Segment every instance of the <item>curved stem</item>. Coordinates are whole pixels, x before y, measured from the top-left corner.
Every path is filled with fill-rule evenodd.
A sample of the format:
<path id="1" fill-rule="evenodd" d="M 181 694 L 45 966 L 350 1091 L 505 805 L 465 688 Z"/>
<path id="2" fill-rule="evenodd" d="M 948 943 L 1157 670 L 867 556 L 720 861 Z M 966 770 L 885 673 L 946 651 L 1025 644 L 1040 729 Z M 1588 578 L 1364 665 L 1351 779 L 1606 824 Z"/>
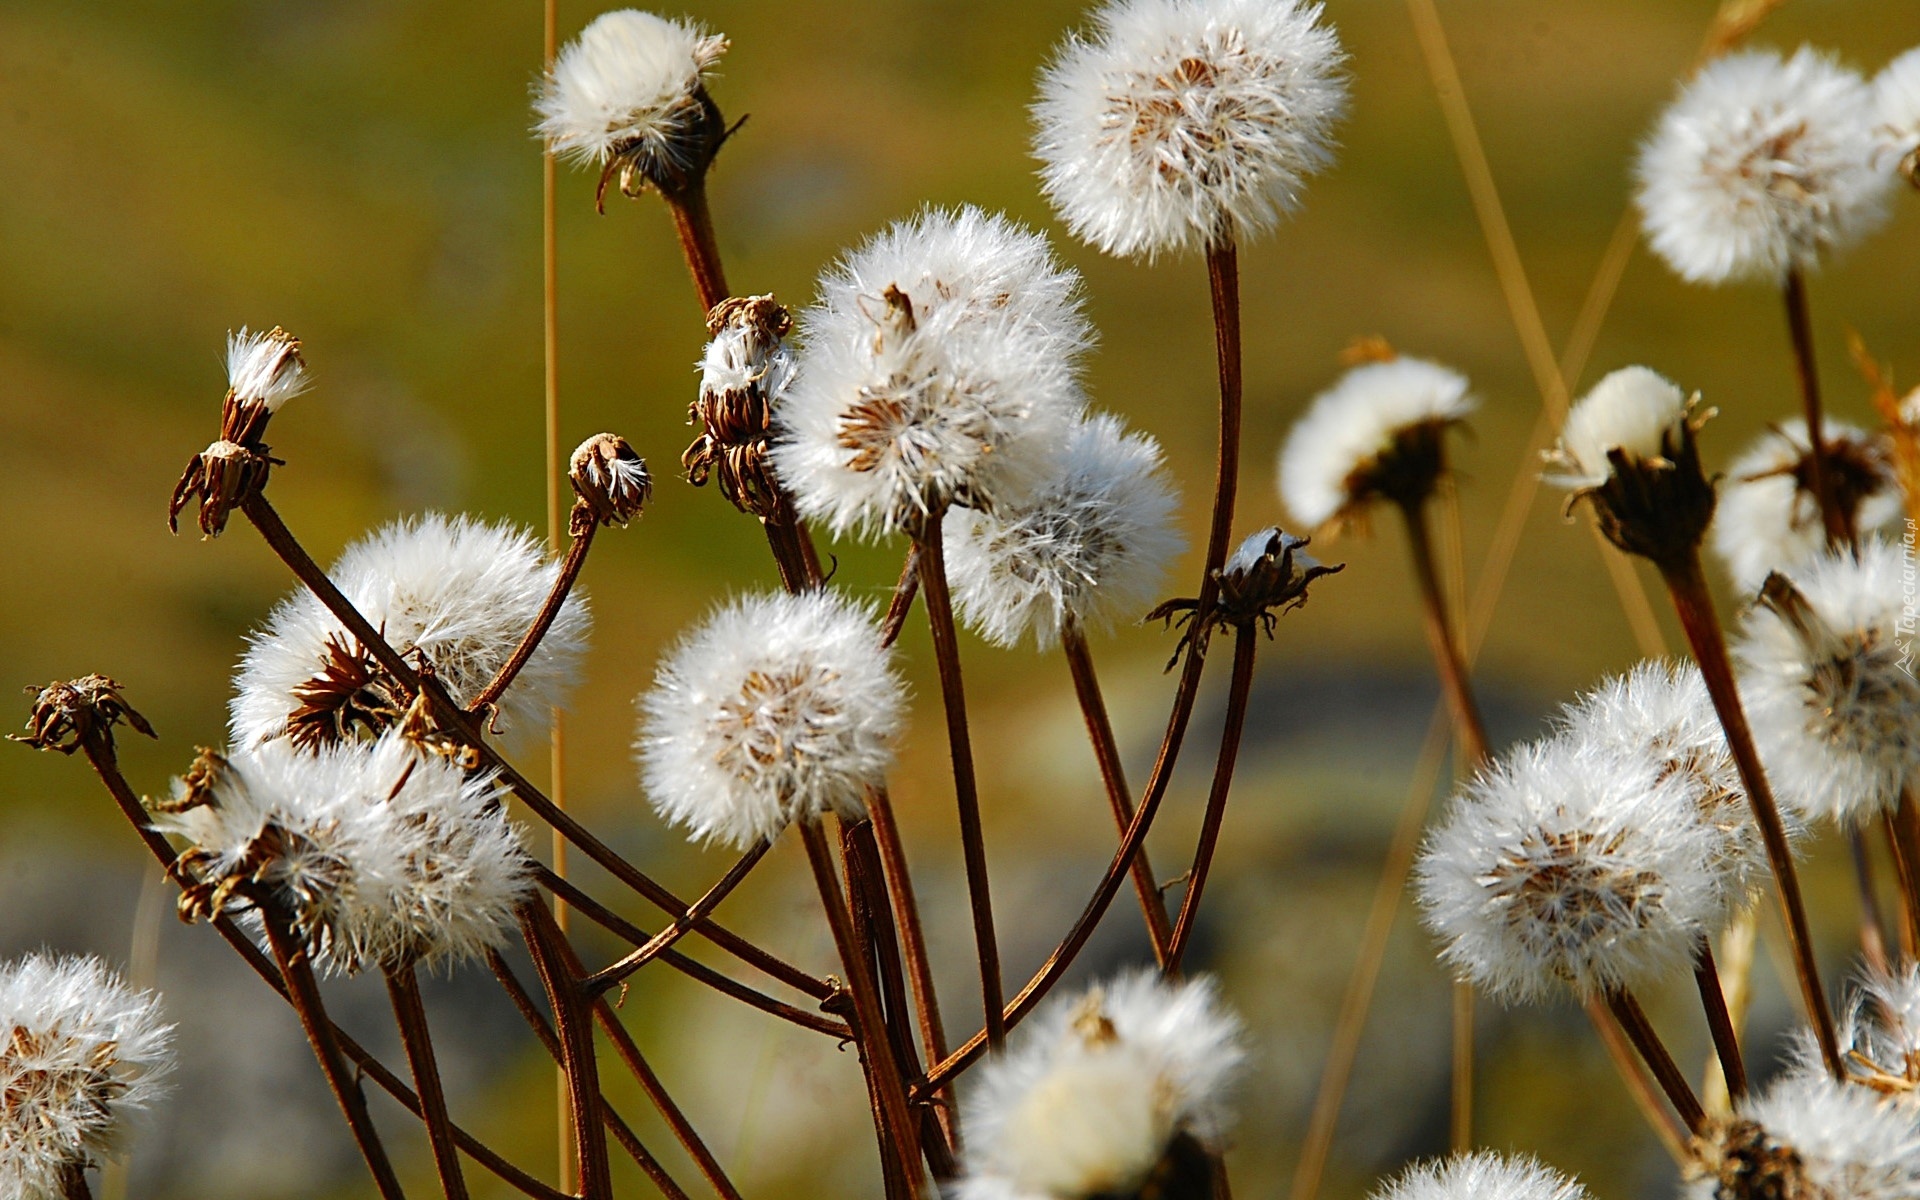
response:
<path id="1" fill-rule="evenodd" d="M 917 543 L 909 546 L 900 577 L 892 594 L 882 622 L 882 647 L 891 647 L 897 640 L 911 611 L 919 586 L 919 569 L 920 553 Z"/>
<path id="2" fill-rule="evenodd" d="M 589 996 L 599 996 L 661 954 L 691 930 L 714 909 L 762 860 L 772 844 L 763 839 L 739 859 L 729 871 L 690 906 L 685 914 L 632 952 L 613 964 L 584 978 L 581 987 Z"/>
<path id="3" fill-rule="evenodd" d="M 1803 273 L 1796 268 L 1788 270 L 1783 290 L 1796 376 L 1808 435 L 1810 475 L 1809 484 L 1818 502 L 1829 545 L 1836 547 L 1850 544 L 1853 540 L 1847 519 L 1828 484 L 1825 460 L 1826 452 L 1823 429 L 1823 408 L 1817 368 L 1807 289 Z"/>
<path id="4" fill-rule="evenodd" d="M 422 1108 L 437 1171 L 445 1200 L 465 1200 L 468 1194 L 451 1131 L 451 1121 L 415 970 L 409 966 L 387 968 L 384 973 L 389 995 Z"/>
<path id="5" fill-rule="evenodd" d="M 573 538 L 548 596 L 536 617 L 506 662 L 482 691 L 468 706 L 469 713 L 482 715 L 498 701 L 536 651 L 563 607 L 585 562 L 598 527 L 598 522 L 591 522 Z"/>
<path id="6" fill-rule="evenodd" d="M 1166 957 L 1165 970 L 1168 975 L 1177 974 L 1191 939 L 1223 820 L 1241 741 L 1252 681 L 1258 635 L 1253 624 L 1243 624 L 1234 629 L 1235 645 L 1232 675 L 1218 759 L 1187 885 Z"/>

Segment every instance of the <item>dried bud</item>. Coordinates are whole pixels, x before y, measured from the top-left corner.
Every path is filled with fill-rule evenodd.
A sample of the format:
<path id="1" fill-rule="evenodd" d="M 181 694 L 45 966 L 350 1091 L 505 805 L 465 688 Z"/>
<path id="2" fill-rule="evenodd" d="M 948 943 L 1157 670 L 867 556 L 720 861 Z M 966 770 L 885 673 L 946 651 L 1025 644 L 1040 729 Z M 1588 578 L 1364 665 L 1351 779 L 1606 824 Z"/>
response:
<path id="1" fill-rule="evenodd" d="M 272 466 L 277 464 L 263 438 L 269 420 L 284 402 L 304 390 L 309 382 L 298 339 L 278 327 L 261 336 L 244 329 L 229 337 L 227 357 L 229 388 L 222 405 L 221 438 L 193 458 L 176 485 L 169 504 L 169 529 L 177 533 L 179 513 L 196 497 L 200 501 L 198 524 L 207 538 L 222 534 L 232 510 L 265 484 Z"/>
<path id="2" fill-rule="evenodd" d="M 118 682 L 105 676 L 94 674 L 68 682 L 54 682 L 41 689 L 28 688 L 28 692 L 37 692 L 25 735 L 8 735 L 12 739 L 42 750 L 53 750 L 70 755 L 97 731 L 110 735 L 111 728 L 123 720 L 142 735 L 157 737 L 149 723 L 121 697 Z"/>
<path id="3" fill-rule="evenodd" d="M 616 524 L 622 526 L 642 514 L 651 497 L 652 483 L 645 462 L 625 439 L 613 433 L 602 433 L 583 442 L 571 458 L 570 481 L 578 499 L 570 522 L 573 536 L 580 537 L 591 524 Z"/>
<path id="4" fill-rule="evenodd" d="M 768 439 L 773 410 L 793 373 L 793 356 L 781 341 L 793 326 L 790 314 L 770 295 L 730 298 L 715 306 L 707 319 L 711 339 L 701 362 L 702 380 L 698 399 L 689 407 L 689 419 L 704 430 L 681 457 L 691 483 L 698 487 L 715 477 L 724 496 L 742 512 L 767 520 L 779 514 L 786 503 L 768 461 Z"/>
<path id="5" fill-rule="evenodd" d="M 194 499 L 199 499 L 198 523 L 205 537 L 217 537 L 224 531 L 231 513 L 264 484 L 272 466 L 279 463 L 264 452 L 226 439 L 213 442 L 205 451 L 195 455 L 177 483 L 169 504 L 168 521 L 170 530 L 177 533 L 179 513 Z"/>
<path id="6" fill-rule="evenodd" d="M 1176 599 L 1165 602 L 1148 614 L 1148 619 L 1176 620 L 1187 626 L 1168 668 L 1178 662 L 1181 652 L 1196 648 L 1202 654 L 1214 628 L 1250 631 L 1257 622 L 1271 638 L 1279 615 L 1306 604 L 1308 587 L 1318 578 L 1344 570 L 1344 564 L 1328 567 L 1302 552 L 1311 539 L 1292 536 L 1273 526 L 1247 537 L 1223 566 L 1212 573 L 1219 590 L 1211 611 L 1201 615 L 1197 599 Z"/>

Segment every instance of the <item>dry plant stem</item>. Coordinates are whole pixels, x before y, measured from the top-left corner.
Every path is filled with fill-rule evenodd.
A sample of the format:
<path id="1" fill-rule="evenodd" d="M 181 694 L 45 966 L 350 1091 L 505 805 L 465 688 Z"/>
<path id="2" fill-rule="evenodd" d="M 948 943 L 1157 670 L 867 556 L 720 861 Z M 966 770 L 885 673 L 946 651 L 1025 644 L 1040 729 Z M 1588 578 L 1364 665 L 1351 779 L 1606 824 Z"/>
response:
<path id="1" fill-rule="evenodd" d="M 285 917 L 269 904 L 261 903 L 259 909 L 276 965 L 287 989 L 285 993 L 293 1008 L 384 1200 L 403 1200 L 404 1194 L 370 1114 L 357 1080 L 346 1066 L 332 1024 L 325 1010 L 306 950 L 298 943 Z"/>
<path id="2" fill-rule="evenodd" d="M 692 978 L 762 1011 L 797 1025 L 844 1041 L 852 1036 L 848 1026 L 818 1013 L 797 1008 L 759 992 L 673 950 L 661 951 L 660 959 Z M 547 868 L 535 866 L 536 880 L 553 895 L 557 906 L 562 903 L 635 947 L 643 946 L 653 938 L 646 931 L 626 920 Z"/>
<path id="3" fill-rule="evenodd" d="M 473 748 L 534 813 L 643 898 L 674 917 L 683 916 L 689 906 L 624 859 L 543 794 L 498 753 L 459 705 L 454 703 L 437 680 L 422 677 L 338 590 L 292 535 L 264 495 L 256 492 L 242 502 L 243 511 L 282 561 L 389 673 L 409 689 L 427 694 L 437 718 L 462 741 Z M 828 997 L 832 987 L 706 919 L 697 927 L 700 934 L 750 965 L 818 1000 Z"/>
<path id="4" fill-rule="evenodd" d="M 740 1194 L 703 1140 L 653 1071 L 607 1001 L 601 997 L 592 1002 L 595 1017 L 613 1044 L 617 1054 L 708 1182 L 723 1200 L 741 1200 Z"/>
<path id="5" fill-rule="evenodd" d="M 885 1024 L 869 963 L 860 956 L 847 903 L 835 871 L 825 833 L 818 822 L 801 822 L 800 829 L 825 913 L 847 976 L 855 1011 L 855 1042 L 863 1056 L 872 1058 L 884 1123 L 881 1132 L 883 1153 L 890 1140 L 912 1189 L 917 1193 L 922 1173 L 919 1157 L 917 1127 L 910 1112 L 904 1082 L 885 1031 Z"/>
<path id="6" fill-rule="evenodd" d="M 942 530 L 944 511 L 929 515 L 917 537 L 921 584 L 932 634 L 946 718 L 967 885 L 981 979 L 988 1045 L 997 1049 L 1005 1037 L 1004 990 L 991 904 L 990 887 L 956 628 L 946 573 Z"/>
<path id="7" fill-rule="evenodd" d="M 1826 1066 L 1836 1079 L 1844 1078 L 1830 1010 L 1815 960 L 1807 915 L 1789 843 L 1740 701 L 1721 626 L 1695 549 L 1679 561 L 1659 564 L 1683 629 L 1705 681 L 1765 843 L 1790 940 L 1803 999 Z"/>
<path id="8" fill-rule="evenodd" d="M 919 586 L 919 552 L 917 543 L 909 546 L 900 577 L 891 598 L 882 622 L 882 647 L 891 647 L 897 640 L 911 611 Z"/>
<path id="9" fill-rule="evenodd" d="M 581 987 L 589 995 L 596 997 L 626 978 L 670 947 L 699 923 L 763 860 L 772 843 L 763 840 L 743 855 L 726 874 L 693 903 L 685 914 L 640 947 L 613 964 L 584 978 Z"/>
<path id="10" fill-rule="evenodd" d="M 438 1176 L 446 1200 L 466 1200 L 468 1194 L 451 1131 L 451 1120 L 415 970 L 412 966 L 386 968 L 384 974 L 389 996 L 420 1101 Z"/>
<path id="11" fill-rule="evenodd" d="M 1804 274 L 1797 269 L 1789 269 L 1784 282 L 1783 293 L 1793 351 L 1795 371 L 1807 429 L 1810 471 L 1809 484 L 1820 506 L 1823 524 L 1830 545 L 1836 547 L 1850 544 L 1853 540 L 1845 517 L 1827 482 L 1822 399 L 1819 385 L 1809 304 Z"/>
<path id="12" fill-rule="evenodd" d="M 523 935 L 553 1014 L 569 1091 L 578 1178 L 584 1200 L 611 1200 L 611 1183 L 591 1018 L 587 1011 L 587 1001 L 569 967 L 563 949 L 565 942 L 545 905 L 537 899 L 522 904 L 519 914 Z"/>
<path id="13" fill-rule="evenodd" d="M 468 707 L 472 714 L 483 714 L 498 701 L 536 651 L 560 612 L 584 565 L 598 528 L 598 522 L 591 522 L 573 538 L 555 581 L 540 611 L 504 665 Z"/>
<path id="14" fill-rule="evenodd" d="M 889 795 L 884 789 L 868 793 L 867 807 L 896 925 L 901 932 L 902 948 L 912 987 L 917 1022 L 927 1063 L 937 1063 L 947 1055 L 947 1043 L 917 899 Z M 943 1094 L 942 1122 L 956 1143 L 958 1126 L 949 1090 Z"/>
<path id="15" fill-rule="evenodd" d="M 1253 624 L 1243 624 L 1234 629 L 1235 649 L 1219 754 L 1185 891 L 1164 964 L 1166 974 L 1177 975 L 1191 940 L 1223 821 L 1244 727 L 1259 635 Z"/>
<path id="16" fill-rule="evenodd" d="M 1124 767 L 1084 631 L 1071 617 L 1062 626 L 1061 643 L 1070 670 L 1076 694 L 1119 833 L 1124 834 L 1134 815 L 1132 796 L 1124 775 Z M 1165 969 L 1169 960 L 1168 950 L 1173 938 L 1172 921 L 1144 846 L 1132 862 L 1132 877 L 1158 964 Z"/>
<path id="17" fill-rule="evenodd" d="M 1599 997 L 1592 997 L 1584 1006 L 1604 1048 L 1640 1112 L 1676 1164 L 1684 1168 L 1694 1160 L 1690 1149 L 1691 1135 L 1663 1100 L 1612 1014 Z"/>
<path id="18" fill-rule="evenodd" d="M 703 176 L 684 189 L 663 196 L 672 215 L 682 250 L 693 279 L 703 316 L 730 295 L 711 218 Z"/>
<path id="19" fill-rule="evenodd" d="M 1889 966 L 1883 921 L 1869 846 L 1862 829 L 1849 829 L 1846 835 L 1857 895 L 1860 906 L 1859 933 L 1862 957 L 1869 969 L 1884 973 Z"/>
<path id="20" fill-rule="evenodd" d="M 1894 860 L 1900 879 L 1904 918 L 1902 925 L 1905 955 L 1909 963 L 1916 961 L 1916 940 L 1920 940 L 1920 804 L 1916 804 L 1913 788 L 1905 791 L 1897 808 L 1886 817 Z"/>
<path id="21" fill-rule="evenodd" d="M 92 1200 L 92 1193 L 86 1179 L 86 1169 L 84 1165 L 76 1163 L 67 1167 L 63 1173 L 62 1188 L 64 1200 Z"/>
<path id="22" fill-rule="evenodd" d="M 1731 1099 L 1736 1105 L 1745 1099 L 1749 1086 L 1735 1024 L 1729 1008 L 1709 940 L 1702 938 L 1696 954 L 1694 974 L 1714 1048 Z"/>
<path id="23" fill-rule="evenodd" d="M 1687 1081 L 1653 1028 L 1637 1000 L 1630 991 L 1622 988 L 1605 993 L 1603 1002 L 1620 1029 L 1645 1063 L 1684 1126 L 1694 1134 L 1702 1133 L 1705 1120 L 1704 1110 Z"/>
<path id="24" fill-rule="evenodd" d="M 1241 307 L 1239 289 L 1237 245 L 1230 237 L 1210 244 L 1206 253 L 1216 341 L 1216 353 L 1220 402 L 1215 494 L 1201 586 L 1193 619 L 1195 629 L 1206 627 L 1217 593 L 1216 573 L 1223 567 L 1230 546 L 1237 493 L 1241 434 L 1242 380 Z"/>

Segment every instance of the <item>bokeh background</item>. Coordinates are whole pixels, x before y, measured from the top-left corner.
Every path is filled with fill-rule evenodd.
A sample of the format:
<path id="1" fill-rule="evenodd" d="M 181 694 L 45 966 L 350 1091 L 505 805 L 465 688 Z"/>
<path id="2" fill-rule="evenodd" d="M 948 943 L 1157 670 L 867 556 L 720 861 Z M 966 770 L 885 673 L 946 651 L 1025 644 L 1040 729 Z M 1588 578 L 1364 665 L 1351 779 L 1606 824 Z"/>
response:
<path id="1" fill-rule="evenodd" d="M 542 27 L 534 0 L 9 1 L 0 14 L 0 680 L 23 685 L 100 670 L 120 679 L 162 739 L 124 742 L 134 784 L 151 793 L 222 733 L 229 673 L 245 636 L 290 582 L 245 526 L 212 543 L 165 533 L 163 505 L 180 466 L 215 433 L 225 332 L 281 324 L 303 337 L 318 384 L 275 421 L 276 503 L 323 562 L 367 528 L 422 509 L 466 510 L 543 529 L 539 151 L 527 128 Z M 1375 879 L 1435 698 L 1397 530 L 1323 549 L 1347 563 L 1265 650 L 1234 804 L 1194 954 L 1252 1025 L 1255 1058 L 1232 1162 L 1243 1196 L 1285 1189 Z M 704 0 L 681 8 L 734 39 L 713 93 L 730 116 L 750 115 L 711 179 L 733 286 L 801 302 L 838 251 L 922 204 L 982 203 L 1059 233 L 1035 187 L 1025 111 L 1038 65 L 1084 9 L 1076 0 Z M 1539 407 L 1403 4 L 1333 0 L 1328 10 L 1352 54 L 1354 104 L 1338 166 L 1312 185 L 1300 217 L 1244 252 L 1248 404 L 1242 530 L 1280 519 L 1271 462 L 1287 424 L 1334 375 L 1348 339 L 1370 333 L 1467 371 L 1484 403 L 1458 453 L 1463 563 L 1474 580 Z M 99 953 L 165 993 L 186 1057 L 175 1090 L 103 1191 L 147 1198 L 371 1196 L 290 1014 L 204 929 L 179 926 L 155 870 L 82 764 L 17 748 L 0 752 L 0 955 L 46 946 Z M 756 528 L 677 470 L 702 329 L 663 209 L 649 197 L 593 214 L 590 175 L 560 179 L 561 372 L 565 445 L 606 427 L 626 434 L 654 464 L 659 494 L 644 522 L 601 539 L 585 574 L 598 630 L 568 729 L 570 802 L 611 842 L 685 893 L 699 891 L 728 861 L 686 846 L 648 813 L 629 762 L 633 704 L 665 643 L 723 596 L 776 583 Z M 1699 47 L 1712 0 L 1449 0 L 1442 13 L 1549 332 L 1563 340 L 1624 204 L 1633 147 Z M 877 1195 L 854 1058 L 650 967 L 625 1000 L 642 1043 L 750 1196 Z M 1063 931 L 1109 856 L 1113 834 L 1062 662 L 965 641 L 1008 976 L 1024 979 Z M 1602 1197 L 1670 1194 L 1672 1170 L 1630 1110 L 1576 1008 L 1482 1011 L 1482 1137 L 1583 1174 Z M 1161 439 L 1182 488 L 1196 548 L 1211 476 L 1213 373 L 1203 268 L 1191 259 L 1143 267 L 1104 259 L 1061 236 L 1103 335 L 1088 380 L 1095 399 Z M 1718 405 L 1707 453 L 1720 463 L 1795 403 L 1782 315 L 1766 288 L 1689 289 L 1637 251 L 1582 385 L 1619 364 L 1648 362 Z M 1500 743 L 1531 735 L 1554 705 L 1637 655 L 1591 538 L 1538 498 L 1477 673 Z M 1403 908 L 1323 1194 L 1350 1198 L 1408 1158 L 1445 1147 L 1447 988 L 1424 934 Z M 553 1170 L 553 1074 L 484 976 L 459 974 L 429 991 L 459 1118 L 525 1163 Z M 1813 283 L 1824 376 L 1838 417 L 1869 417 L 1841 337 L 1852 326 L 1909 382 L 1919 376 L 1920 195 L 1899 194 L 1890 226 Z M 902 643 L 920 699 L 896 794 L 930 915 L 952 1031 L 978 1021 L 938 705 L 923 627 Z M 1760 30 L 1761 45 L 1823 44 L 1869 72 L 1920 39 L 1920 7 L 1901 0 L 1792 0 Z M 833 959 L 796 846 L 785 845 L 726 907 L 729 921 L 822 972 Z M 1122 737 L 1141 777 L 1170 697 L 1165 632 L 1131 628 L 1095 645 Z M 1214 678 L 1154 850 L 1163 876 L 1176 874 L 1189 848 L 1220 719 Z M 1813 890 L 1836 979 L 1855 912 L 1836 846 L 1814 846 Z M 1147 961 L 1137 912 L 1123 892 L 1080 974 Z M 878 601 L 897 573 L 901 546 L 839 546 L 840 584 Z M 1755 1055 L 1774 1062 L 1790 1012 L 1766 955 L 1756 969 Z M 392 1052 L 378 986 L 351 980 L 330 991 L 344 1021 Z M 1684 987 L 1654 1007 L 1688 1063 L 1705 1045 Z M 631 1089 L 615 1089 L 646 1137 L 690 1186 L 697 1177 Z M 409 1177 L 430 1188 L 424 1143 L 395 1133 Z M 563 38 L 599 10 L 566 0 Z M 1196 549 L 1166 591 L 1191 592 Z"/>

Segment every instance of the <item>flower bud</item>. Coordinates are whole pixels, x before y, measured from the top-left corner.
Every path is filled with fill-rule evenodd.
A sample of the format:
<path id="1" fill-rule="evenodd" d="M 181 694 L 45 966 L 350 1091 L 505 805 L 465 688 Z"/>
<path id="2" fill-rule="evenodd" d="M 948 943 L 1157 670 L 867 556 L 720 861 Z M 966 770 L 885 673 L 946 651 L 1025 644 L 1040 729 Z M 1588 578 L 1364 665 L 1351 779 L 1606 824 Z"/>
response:
<path id="1" fill-rule="evenodd" d="M 625 439 L 613 433 L 602 433 L 583 442 L 572 455 L 569 478 L 578 499 L 570 522 L 573 536 L 581 536 L 587 526 L 595 523 L 624 525 L 642 514 L 651 496 L 652 484 L 645 462 Z"/>

